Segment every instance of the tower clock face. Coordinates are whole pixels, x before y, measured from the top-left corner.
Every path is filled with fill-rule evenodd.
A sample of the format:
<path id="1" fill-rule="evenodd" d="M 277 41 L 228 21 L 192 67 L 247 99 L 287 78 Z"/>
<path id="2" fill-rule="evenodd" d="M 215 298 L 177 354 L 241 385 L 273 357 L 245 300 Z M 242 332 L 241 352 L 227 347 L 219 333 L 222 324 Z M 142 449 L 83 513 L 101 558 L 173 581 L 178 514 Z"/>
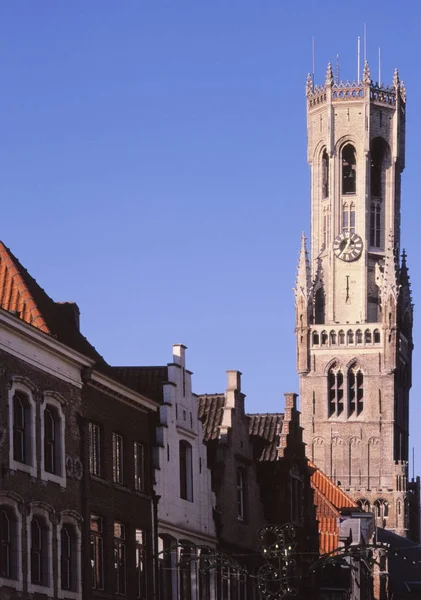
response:
<path id="1" fill-rule="evenodd" d="M 333 248 L 334 254 L 340 259 L 347 262 L 351 262 L 357 260 L 361 255 L 363 247 L 363 243 L 361 237 L 354 233 L 341 233 L 334 239 Z"/>

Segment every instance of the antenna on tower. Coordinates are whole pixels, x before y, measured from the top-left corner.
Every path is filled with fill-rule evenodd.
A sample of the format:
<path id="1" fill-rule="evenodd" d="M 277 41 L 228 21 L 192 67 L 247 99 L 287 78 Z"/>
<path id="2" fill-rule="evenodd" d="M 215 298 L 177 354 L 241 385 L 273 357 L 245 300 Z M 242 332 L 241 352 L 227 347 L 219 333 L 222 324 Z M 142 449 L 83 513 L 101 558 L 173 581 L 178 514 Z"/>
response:
<path id="1" fill-rule="evenodd" d="M 340 78 L 339 79 L 340 74 L 339 59 L 339 54 L 337 54 L 336 57 L 336 68 L 335 79 L 336 79 L 335 83 L 338 84 L 339 84 Z"/>
<path id="2" fill-rule="evenodd" d="M 315 40 L 313 35 L 312 37 L 312 73 L 313 87 L 313 91 L 314 89 L 315 71 Z"/>
<path id="3" fill-rule="evenodd" d="M 360 36 L 358 36 L 357 41 L 357 83 L 360 84 Z"/>
<path id="4" fill-rule="evenodd" d="M 366 63 L 367 59 L 367 36 L 366 25 L 364 22 L 364 34 L 363 43 L 364 49 L 363 47 L 364 55 L 364 64 Z"/>
<path id="5" fill-rule="evenodd" d="M 378 51 L 378 84 L 380 88 L 381 86 L 381 49 L 379 46 Z"/>
<path id="6" fill-rule="evenodd" d="M 414 448 L 413 446 L 412 453 L 413 457 L 412 458 L 412 467 L 413 475 L 412 479 L 415 480 L 415 455 Z"/>

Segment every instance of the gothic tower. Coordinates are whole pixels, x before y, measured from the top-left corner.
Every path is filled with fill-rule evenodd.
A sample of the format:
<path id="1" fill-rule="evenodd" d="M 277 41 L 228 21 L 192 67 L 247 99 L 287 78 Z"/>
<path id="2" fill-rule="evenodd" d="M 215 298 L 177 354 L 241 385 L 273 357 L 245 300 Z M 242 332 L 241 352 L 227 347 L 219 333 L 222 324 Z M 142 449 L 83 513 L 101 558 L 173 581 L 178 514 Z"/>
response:
<path id="1" fill-rule="evenodd" d="M 295 294 L 296 306 L 297 367 L 299 372 L 302 420 L 309 458 L 364 507 L 373 510 L 379 526 L 394 530 L 401 535 L 408 535 L 409 496 L 408 487 L 409 390 L 411 386 L 412 333 L 413 311 L 405 254 L 400 257 L 401 176 L 405 161 L 405 125 L 406 91 L 396 69 L 391 86 L 371 81 L 369 67 L 366 62 L 361 82 L 336 82 L 329 64 L 324 85 L 316 87 L 309 75 L 306 87 L 307 107 L 308 155 L 311 172 L 311 231 L 309 256 L 303 234 Z"/>

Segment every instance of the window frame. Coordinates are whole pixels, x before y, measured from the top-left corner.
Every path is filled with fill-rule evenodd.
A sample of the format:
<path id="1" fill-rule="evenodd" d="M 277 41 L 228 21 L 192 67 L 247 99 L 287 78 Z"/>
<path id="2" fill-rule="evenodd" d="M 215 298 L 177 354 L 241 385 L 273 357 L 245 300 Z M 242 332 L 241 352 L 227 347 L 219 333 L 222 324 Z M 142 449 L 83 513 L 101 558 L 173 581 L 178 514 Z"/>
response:
<path id="1" fill-rule="evenodd" d="M 193 473 L 193 449 L 191 444 L 186 440 L 183 439 L 179 441 L 179 472 L 180 494 L 180 498 L 190 502 L 194 502 Z"/>
<path id="2" fill-rule="evenodd" d="M 134 482 L 134 489 L 139 492 L 145 492 L 146 487 L 145 482 L 145 447 L 143 443 L 136 441 L 133 444 L 133 460 Z"/>
<path id="3" fill-rule="evenodd" d="M 36 441 L 36 424 L 37 406 L 33 396 L 36 389 L 27 378 L 15 378 L 9 390 L 8 398 L 9 420 L 9 468 L 13 471 L 22 471 L 27 473 L 33 477 L 37 478 Z M 15 406 L 14 399 L 16 393 L 24 395 L 28 405 L 27 407 L 28 415 L 27 430 L 25 427 L 25 444 L 28 455 L 26 462 L 22 462 L 15 459 L 14 453 L 15 445 L 15 429 L 14 422 L 15 412 L 14 408 Z"/>
<path id="4" fill-rule="evenodd" d="M 115 573 L 114 584 L 114 594 L 120 596 L 126 596 L 127 592 L 127 528 L 125 524 L 119 521 L 114 521 L 113 526 L 113 544 L 114 566 Z M 116 526 L 121 528 L 121 532 L 119 536 L 116 533 Z M 122 559 L 122 565 L 119 563 Z"/>
<path id="5" fill-rule="evenodd" d="M 92 589 L 101 591 L 105 590 L 104 552 L 104 521 L 103 517 L 95 513 L 90 513 L 89 520 L 89 538 L 91 561 L 91 585 Z M 100 526 L 97 530 L 92 528 L 92 521 L 96 519 Z M 99 573 L 99 577 L 93 575 L 95 573 Z M 98 563 L 99 569 L 94 566 Z"/>
<path id="6" fill-rule="evenodd" d="M 136 584 L 137 588 L 136 593 L 136 598 L 139 600 L 147 600 L 148 594 L 148 573 L 147 550 L 147 534 L 144 529 L 135 528 L 135 562 Z"/>
<path id="7" fill-rule="evenodd" d="M 117 432 L 112 432 L 112 448 L 113 470 L 113 482 L 120 485 L 124 485 L 124 439 L 123 435 Z"/>
<path id="8" fill-rule="evenodd" d="M 22 515 L 19 509 L 18 502 L 5 494 L 0 492 L 0 509 L 4 508 L 12 518 L 13 524 L 13 529 L 11 533 L 11 556 L 13 560 L 11 567 L 11 571 L 12 575 L 10 577 L 0 576 L 0 587 L 6 587 L 13 588 L 17 591 L 22 591 L 23 589 L 22 551 Z"/>
<path id="9" fill-rule="evenodd" d="M 38 505 L 31 507 L 30 513 L 27 518 L 27 554 L 29 563 L 28 572 L 28 593 L 32 594 L 37 593 L 53 596 L 54 585 L 53 576 L 53 535 L 51 517 L 49 510 Z M 39 582 L 33 581 L 32 566 L 32 557 L 33 553 L 32 542 L 32 524 L 34 520 L 41 522 L 41 534 L 43 538 L 42 545 L 40 552 L 41 567 L 44 579 Z"/>
<path id="10" fill-rule="evenodd" d="M 345 196 L 350 195 L 355 195 L 357 192 L 357 154 L 356 149 L 354 145 L 350 140 L 344 143 L 341 149 L 341 164 L 341 195 Z M 345 178 L 344 169 L 345 164 L 349 166 L 350 172 L 354 171 L 354 177 Z M 353 162 L 348 159 L 351 157 L 345 157 L 343 152 L 346 152 L 348 148 L 353 151 Z M 348 190 L 345 182 L 349 179 L 353 179 L 353 186 L 350 186 Z"/>
<path id="11" fill-rule="evenodd" d="M 81 524 L 83 519 L 79 516 L 78 518 L 69 514 L 66 510 L 61 516 L 61 520 L 57 528 L 57 546 L 59 555 L 58 558 L 59 563 L 58 568 L 58 597 L 74 600 L 80 600 L 81 596 L 81 589 L 82 543 Z M 71 548 L 72 558 L 72 589 L 67 589 L 62 588 L 62 570 L 61 566 L 62 554 L 62 529 L 66 526 L 72 528 L 74 536 L 73 542 L 74 546 Z"/>
<path id="12" fill-rule="evenodd" d="M 41 413 L 40 418 L 41 426 L 40 430 L 41 440 L 41 479 L 45 481 L 52 481 L 58 484 L 65 489 L 67 481 L 65 463 L 66 449 L 65 438 L 66 424 L 63 408 L 65 404 L 65 399 L 57 393 L 48 391 L 43 394 L 44 401 L 41 407 Z M 54 427 L 55 425 L 55 447 L 54 451 L 56 455 L 55 462 L 55 466 L 56 472 L 52 473 L 45 468 L 45 412 L 49 407 L 53 408 L 53 414 L 55 411 Z"/>
<path id="13" fill-rule="evenodd" d="M 92 476 L 103 478 L 103 427 L 95 421 L 88 421 L 88 440 L 89 454 L 88 458 L 89 464 L 89 472 Z"/>

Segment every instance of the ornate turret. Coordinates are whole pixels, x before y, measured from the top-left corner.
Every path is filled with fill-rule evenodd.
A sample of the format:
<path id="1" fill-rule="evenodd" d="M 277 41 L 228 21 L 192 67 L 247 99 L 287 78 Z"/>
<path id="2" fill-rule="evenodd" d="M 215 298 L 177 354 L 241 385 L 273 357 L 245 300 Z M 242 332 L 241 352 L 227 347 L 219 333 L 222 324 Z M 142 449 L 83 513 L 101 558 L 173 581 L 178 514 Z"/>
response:
<path id="1" fill-rule="evenodd" d="M 306 238 L 304 233 L 302 233 L 300 251 L 298 264 L 296 285 L 294 289 L 296 310 L 297 359 L 297 367 L 299 372 L 303 373 L 308 370 L 309 342 L 309 329 L 312 319 L 312 304 L 313 288 L 311 280 L 311 273 L 309 259 L 306 244 Z"/>
<path id="2" fill-rule="evenodd" d="M 366 85 L 370 85 L 371 83 L 371 77 L 369 65 L 368 61 L 366 60 L 364 64 L 363 75 L 363 83 Z"/>

